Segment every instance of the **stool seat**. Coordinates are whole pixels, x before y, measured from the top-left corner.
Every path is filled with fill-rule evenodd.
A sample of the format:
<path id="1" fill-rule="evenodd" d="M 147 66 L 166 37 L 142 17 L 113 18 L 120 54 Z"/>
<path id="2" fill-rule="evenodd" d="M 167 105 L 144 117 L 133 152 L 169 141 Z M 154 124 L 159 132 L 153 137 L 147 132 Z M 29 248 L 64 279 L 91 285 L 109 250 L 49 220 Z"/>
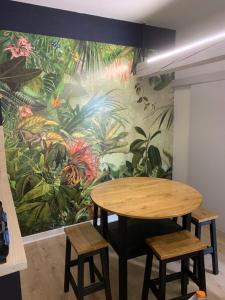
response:
<path id="1" fill-rule="evenodd" d="M 64 230 L 72 245 L 77 255 L 82 255 L 91 252 L 95 251 L 108 247 L 108 244 L 98 232 L 92 225 L 91 223 L 87 222 L 88 223 L 84 223 L 77 225 L 71 226 L 67 228 L 64 229 Z"/>
<path id="2" fill-rule="evenodd" d="M 194 236 L 188 231 L 186 230 L 177 232 L 153 237 L 146 239 L 147 246 L 149 247 L 146 262 L 144 280 L 142 292 L 142 300 L 148 300 L 149 288 L 158 300 L 166 300 L 166 283 L 175 280 L 180 280 L 181 284 L 181 296 L 169 300 L 188 300 L 195 292 L 188 293 L 188 288 L 189 278 L 198 285 L 199 289 L 206 292 L 205 270 L 204 261 L 204 249 L 208 246 Z M 171 274 L 167 274 L 167 263 L 181 261 L 181 272 L 176 272 Z M 157 278 L 151 279 L 152 265 L 154 254 L 159 262 L 159 277 Z M 189 259 L 192 258 L 196 260 L 196 264 L 198 275 L 197 275 L 189 269 Z"/>
<path id="3" fill-rule="evenodd" d="M 153 237 L 146 239 L 146 241 L 147 245 L 151 248 L 154 253 L 160 260 L 164 260 L 185 255 L 191 253 L 200 251 L 206 248 L 207 248 L 207 244 L 204 243 L 197 238 L 188 231 L 183 230 L 185 231 L 181 231 L 173 233 L 160 236 Z"/>
<path id="4" fill-rule="evenodd" d="M 217 248 L 216 227 L 216 220 L 219 216 L 217 214 L 202 207 L 199 208 L 192 213 L 192 218 L 191 222 L 195 225 L 195 234 L 197 238 L 201 239 L 201 235 L 202 227 L 206 225 L 210 225 L 210 242 L 211 242 L 207 249 L 203 250 L 205 254 L 211 254 L 212 256 L 212 260 L 213 272 L 216 276 L 219 272 L 218 263 Z M 194 265 L 194 269 L 196 272 L 195 263 Z"/>
<path id="5" fill-rule="evenodd" d="M 192 212 L 192 219 L 197 222 L 200 223 L 207 221 L 213 220 L 218 218 L 218 214 L 217 214 L 202 207 L 201 207 L 196 210 Z"/>

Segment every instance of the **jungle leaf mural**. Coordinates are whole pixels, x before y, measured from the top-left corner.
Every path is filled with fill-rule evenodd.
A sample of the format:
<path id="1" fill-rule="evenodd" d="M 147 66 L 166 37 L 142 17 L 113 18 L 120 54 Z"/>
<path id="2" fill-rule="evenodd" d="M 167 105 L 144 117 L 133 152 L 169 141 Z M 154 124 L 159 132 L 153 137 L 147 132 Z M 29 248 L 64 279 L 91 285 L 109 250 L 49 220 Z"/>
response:
<path id="1" fill-rule="evenodd" d="M 171 178 L 172 170 L 172 148 L 173 98 L 170 83 L 173 78 L 173 73 L 160 77 L 142 80 L 135 78 L 136 66 L 142 51 L 133 47 L 67 39 L 40 35 L 2 30 L 0 34 L 0 98 L 4 119 L 5 145 L 8 175 L 22 233 L 26 235 L 84 221 L 91 217 L 91 206 L 90 193 L 94 186 L 103 181 L 126 176 L 150 176 Z"/>
<path id="2" fill-rule="evenodd" d="M 14 58 L 0 65 L 0 79 L 1 81 L 6 83 L 11 89 L 12 90 L 18 90 L 21 85 L 22 84 L 30 80 L 39 75 L 43 71 L 36 69 L 26 69 L 25 66 L 25 62 L 26 60 L 22 57 L 17 57 L 19 58 Z"/>

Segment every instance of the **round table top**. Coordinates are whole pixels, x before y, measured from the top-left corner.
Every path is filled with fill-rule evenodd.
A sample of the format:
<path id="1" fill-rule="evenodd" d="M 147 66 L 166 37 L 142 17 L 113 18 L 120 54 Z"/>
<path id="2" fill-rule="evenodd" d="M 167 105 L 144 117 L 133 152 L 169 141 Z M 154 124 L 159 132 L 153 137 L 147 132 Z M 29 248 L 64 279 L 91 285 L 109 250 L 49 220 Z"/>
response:
<path id="1" fill-rule="evenodd" d="M 98 185 L 92 191 L 91 196 L 94 203 L 105 210 L 119 215 L 131 218 L 150 219 L 159 219 L 177 217 L 190 213 L 199 207 L 202 201 L 202 196 L 196 189 L 183 183 L 177 181 L 158 178 L 146 177 L 127 177 L 108 181 Z"/>

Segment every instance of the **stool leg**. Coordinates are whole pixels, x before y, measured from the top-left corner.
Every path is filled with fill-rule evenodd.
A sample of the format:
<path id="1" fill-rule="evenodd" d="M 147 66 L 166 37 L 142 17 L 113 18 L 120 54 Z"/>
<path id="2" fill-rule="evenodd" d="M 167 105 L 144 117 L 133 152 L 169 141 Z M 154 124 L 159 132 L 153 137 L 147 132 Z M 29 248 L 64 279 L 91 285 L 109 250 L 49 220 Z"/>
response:
<path id="1" fill-rule="evenodd" d="M 188 258 L 185 258 L 181 260 L 181 277 L 182 275 L 181 280 L 181 293 L 183 296 L 187 294 L 188 279 L 188 275 L 187 272 L 189 268 L 189 262 Z"/>
<path id="2" fill-rule="evenodd" d="M 112 300 L 110 284 L 109 271 L 109 267 L 108 252 L 108 248 L 103 248 L 100 253 L 102 266 L 103 279 L 105 287 L 105 292 L 106 300 Z"/>
<path id="3" fill-rule="evenodd" d="M 66 246 L 65 263 L 65 267 L 64 284 L 64 292 L 68 292 L 69 290 L 69 285 L 70 267 L 71 251 L 71 244 L 68 238 L 66 238 Z"/>
<path id="4" fill-rule="evenodd" d="M 217 246 L 216 229 L 216 224 L 215 220 L 212 220 L 210 224 L 210 231 L 211 245 L 213 249 L 212 256 L 213 273 L 213 274 L 217 275 L 219 273 L 218 264 Z"/>
<path id="5" fill-rule="evenodd" d="M 165 300 L 166 290 L 166 262 L 162 261 L 160 261 L 159 278 L 159 296 L 158 300 Z"/>
<path id="6" fill-rule="evenodd" d="M 195 236 L 199 239 L 201 239 L 201 230 L 202 228 L 201 223 L 197 223 L 195 226 Z"/>
<path id="7" fill-rule="evenodd" d="M 201 239 L 202 227 L 201 223 L 196 223 L 195 226 L 195 236 L 199 239 Z M 195 258 L 193 259 L 194 263 L 193 268 L 193 272 L 197 277 L 198 275 L 197 260 L 197 258 Z"/>
<path id="8" fill-rule="evenodd" d="M 203 250 L 199 252 L 198 257 L 198 275 L 199 285 L 199 289 L 205 291 L 206 293 L 206 285 L 205 272 L 204 255 L 204 250 Z"/>
<path id="9" fill-rule="evenodd" d="M 84 298 L 83 292 L 84 290 L 84 259 L 82 257 L 78 256 L 78 283 L 77 287 L 78 293 L 77 300 L 83 300 Z"/>
<path id="10" fill-rule="evenodd" d="M 149 287 L 151 275 L 152 265 L 153 257 L 153 253 L 148 253 L 147 255 L 145 269 L 144 279 L 142 293 L 142 300 L 147 300 L 148 298 L 149 291 Z"/>
<path id="11" fill-rule="evenodd" d="M 91 283 L 94 283 L 95 282 L 95 278 L 94 263 L 94 259 L 92 255 L 89 259 L 89 265 L 90 279 Z"/>

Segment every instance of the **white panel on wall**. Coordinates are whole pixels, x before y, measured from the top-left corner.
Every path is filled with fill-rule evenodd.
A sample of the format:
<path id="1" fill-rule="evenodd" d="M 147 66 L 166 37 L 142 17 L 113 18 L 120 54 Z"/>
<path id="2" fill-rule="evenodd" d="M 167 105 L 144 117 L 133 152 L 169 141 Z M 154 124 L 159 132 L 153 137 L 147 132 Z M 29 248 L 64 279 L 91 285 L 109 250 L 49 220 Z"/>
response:
<path id="1" fill-rule="evenodd" d="M 204 202 L 204 206 L 219 213 L 218 228 L 225 232 L 225 81 L 221 81 L 219 82 L 215 82 L 203 84 L 195 85 L 191 87 L 190 129 L 189 159 L 188 170 L 188 183 L 195 187 L 203 194 Z"/>
<path id="2" fill-rule="evenodd" d="M 190 107 L 190 90 L 189 86 L 184 88 L 176 88 L 174 96 L 174 143 L 173 158 L 174 156 L 173 165 L 173 179 L 178 180 L 183 182 L 187 182 L 188 170 L 188 162 L 189 140 L 189 129 Z"/>

